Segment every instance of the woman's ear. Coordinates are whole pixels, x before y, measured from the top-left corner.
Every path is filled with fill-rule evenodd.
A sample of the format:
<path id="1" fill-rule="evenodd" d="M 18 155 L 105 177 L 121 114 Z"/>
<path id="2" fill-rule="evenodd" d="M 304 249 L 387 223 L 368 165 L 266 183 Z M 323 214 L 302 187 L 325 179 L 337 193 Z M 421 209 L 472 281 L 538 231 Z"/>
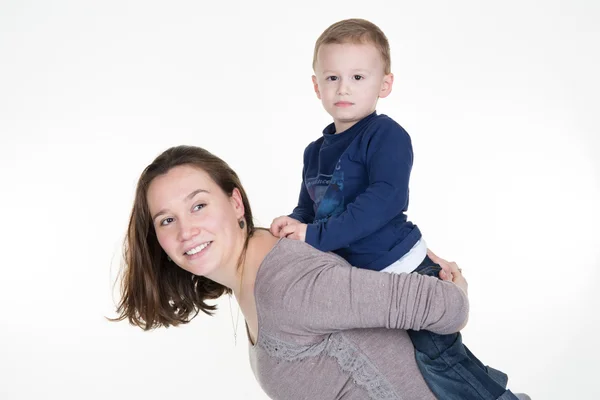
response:
<path id="1" fill-rule="evenodd" d="M 245 214 L 245 210 L 242 196 L 238 188 L 234 188 L 234 189 L 230 197 L 230 200 L 233 207 L 236 216 L 236 220 L 242 218 Z"/>

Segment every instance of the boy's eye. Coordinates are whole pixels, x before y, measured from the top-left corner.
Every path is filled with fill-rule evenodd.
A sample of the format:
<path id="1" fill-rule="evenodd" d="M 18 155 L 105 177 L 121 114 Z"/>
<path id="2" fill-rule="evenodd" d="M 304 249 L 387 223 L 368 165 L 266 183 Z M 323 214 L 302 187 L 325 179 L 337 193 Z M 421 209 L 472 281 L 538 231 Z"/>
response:
<path id="1" fill-rule="evenodd" d="M 329 76 L 325 79 L 331 81 L 337 81 L 338 79 L 338 77 L 336 76 Z"/>
<path id="2" fill-rule="evenodd" d="M 360 80 L 365 78 L 364 77 L 360 75 L 354 75 L 354 79 L 356 80 Z"/>
<path id="3" fill-rule="evenodd" d="M 163 219 L 160 223 L 161 226 L 165 226 L 171 223 L 174 219 L 172 217 L 168 217 L 168 218 Z"/>

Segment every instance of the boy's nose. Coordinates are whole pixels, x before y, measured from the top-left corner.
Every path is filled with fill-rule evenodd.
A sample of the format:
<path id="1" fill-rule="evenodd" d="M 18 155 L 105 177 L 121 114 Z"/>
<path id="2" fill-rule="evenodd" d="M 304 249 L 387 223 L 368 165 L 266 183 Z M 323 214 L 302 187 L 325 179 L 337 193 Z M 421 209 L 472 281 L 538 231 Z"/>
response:
<path id="1" fill-rule="evenodd" d="M 340 78 L 337 90 L 337 94 L 340 95 L 346 95 L 350 94 L 350 88 L 347 80 L 341 79 Z"/>

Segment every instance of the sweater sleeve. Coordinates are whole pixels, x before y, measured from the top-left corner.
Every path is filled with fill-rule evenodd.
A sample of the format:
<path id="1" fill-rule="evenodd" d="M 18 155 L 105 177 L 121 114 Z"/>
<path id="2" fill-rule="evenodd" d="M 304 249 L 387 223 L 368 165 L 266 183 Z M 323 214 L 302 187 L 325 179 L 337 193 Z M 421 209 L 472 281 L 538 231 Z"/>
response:
<path id="1" fill-rule="evenodd" d="M 302 180 L 298 203 L 289 217 L 293 218 L 303 223 L 308 224 L 312 223 L 314 220 L 314 204 L 307 190 L 305 182 L 305 171 L 307 159 L 307 155 L 309 151 L 310 145 L 305 149 L 303 160 L 304 158 L 304 164 L 302 174 Z"/>
<path id="2" fill-rule="evenodd" d="M 412 168 L 413 156 L 411 141 L 409 135 L 398 125 L 389 125 L 379 128 L 365 144 L 366 148 L 365 163 L 367 169 L 369 184 L 366 190 L 357 196 L 353 202 L 348 204 L 344 212 L 321 223 L 307 225 L 306 242 L 318 249 L 324 251 L 332 251 L 346 247 L 359 240 L 375 232 L 405 210 L 408 205 L 409 185 L 410 172 Z"/>
<path id="3" fill-rule="evenodd" d="M 325 334 L 347 329 L 364 328 L 376 328 L 426 330 L 441 334 L 455 333 L 463 327 L 467 320 L 469 307 L 468 298 L 462 290 L 451 282 L 446 282 L 433 277 L 416 274 L 393 274 L 373 271 L 350 267 L 343 261 L 336 262 L 332 257 L 325 262 L 310 260 L 312 267 L 299 272 L 294 268 L 290 268 L 288 284 L 279 283 L 284 306 L 280 320 L 290 319 L 289 324 L 299 326 L 306 332 L 317 334 Z"/>

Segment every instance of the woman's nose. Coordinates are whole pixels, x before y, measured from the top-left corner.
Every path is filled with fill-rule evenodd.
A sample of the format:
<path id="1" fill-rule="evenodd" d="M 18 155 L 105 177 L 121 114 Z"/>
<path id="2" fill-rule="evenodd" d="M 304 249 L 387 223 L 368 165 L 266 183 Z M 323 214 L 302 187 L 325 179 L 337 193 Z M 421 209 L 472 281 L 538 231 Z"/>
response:
<path id="1" fill-rule="evenodd" d="M 179 230 L 179 239 L 182 241 L 190 240 L 200 232 L 200 229 L 196 226 L 186 221 L 181 221 L 180 219 Z"/>

